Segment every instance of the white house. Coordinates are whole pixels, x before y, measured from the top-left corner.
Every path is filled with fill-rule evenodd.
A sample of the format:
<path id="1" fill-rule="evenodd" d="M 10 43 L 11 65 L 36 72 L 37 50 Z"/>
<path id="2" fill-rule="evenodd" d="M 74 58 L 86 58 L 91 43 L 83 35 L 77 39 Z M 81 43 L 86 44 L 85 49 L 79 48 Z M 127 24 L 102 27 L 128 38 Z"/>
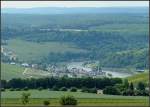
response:
<path id="1" fill-rule="evenodd" d="M 27 63 L 22 63 L 21 65 L 25 67 L 29 67 L 29 64 Z"/>

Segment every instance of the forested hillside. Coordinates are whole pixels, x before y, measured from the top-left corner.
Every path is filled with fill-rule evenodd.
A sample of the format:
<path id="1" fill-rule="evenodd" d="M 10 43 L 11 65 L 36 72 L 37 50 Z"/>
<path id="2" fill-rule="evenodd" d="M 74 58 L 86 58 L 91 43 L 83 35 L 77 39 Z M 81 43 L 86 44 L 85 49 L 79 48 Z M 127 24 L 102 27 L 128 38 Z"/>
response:
<path id="1" fill-rule="evenodd" d="M 103 12 L 98 13 L 94 13 L 90 12 L 91 13 L 83 12 L 85 14 L 78 13 L 77 11 L 73 14 L 68 14 L 64 12 L 63 14 L 34 14 L 20 14 L 5 12 L 1 15 L 2 20 L 2 39 L 7 41 L 4 47 L 13 51 L 18 57 L 20 61 L 25 61 L 29 63 L 47 63 L 67 61 L 76 61 L 95 60 L 99 60 L 104 67 L 129 67 L 144 68 L 148 68 L 148 43 L 149 39 L 148 34 L 148 21 L 149 17 L 147 11 L 141 12 L 143 11 L 138 12 L 135 8 L 135 10 L 129 13 L 130 9 L 125 11 L 119 12 L 109 11 L 105 12 L 103 8 Z M 22 47 L 27 47 L 24 51 Z"/>

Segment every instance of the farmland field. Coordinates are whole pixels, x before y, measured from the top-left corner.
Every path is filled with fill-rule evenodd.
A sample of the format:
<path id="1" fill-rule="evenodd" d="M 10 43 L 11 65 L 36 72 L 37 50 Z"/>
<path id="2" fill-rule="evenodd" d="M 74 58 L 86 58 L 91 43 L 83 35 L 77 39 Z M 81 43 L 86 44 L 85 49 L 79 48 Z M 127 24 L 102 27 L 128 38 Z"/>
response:
<path id="1" fill-rule="evenodd" d="M 117 106 L 123 105 L 130 106 L 137 106 L 135 105 L 144 106 L 148 106 L 148 97 L 130 96 L 121 96 L 105 95 L 101 95 L 89 93 L 76 92 L 72 92 L 54 91 L 44 90 L 40 91 L 36 90 L 29 90 L 28 92 L 32 93 L 31 94 L 31 99 L 29 104 L 27 105 L 42 105 L 43 101 L 45 100 L 49 100 L 51 103 L 51 105 L 59 105 L 59 98 L 63 95 L 71 95 L 75 96 L 78 100 L 79 104 L 77 105 L 81 105 L 85 106 L 89 105 L 94 106 L 114 106 L 112 105 Z M 21 99 L 18 99 L 21 97 L 21 93 L 25 91 L 4 91 L 6 92 L 2 92 L 2 105 L 22 105 L 21 103 Z"/>
<path id="2" fill-rule="evenodd" d="M 147 70 L 146 72 L 134 75 L 127 78 L 129 81 L 130 82 L 136 83 L 140 81 L 147 83 L 149 80 L 149 72 Z"/>
<path id="3" fill-rule="evenodd" d="M 4 63 L 1 63 L 1 79 L 4 80 L 2 79 L 6 80 L 10 80 L 14 78 L 23 78 L 21 79 L 33 77 L 34 78 L 38 78 L 50 76 L 51 75 L 47 72 L 42 70 L 37 69 L 27 68 L 17 65 L 13 65 Z"/>
<path id="4" fill-rule="evenodd" d="M 22 74 L 24 70 L 24 67 L 21 67 L 17 65 L 13 65 L 2 63 L 1 64 L 1 79 L 4 79 L 9 80 L 13 78 L 24 78 L 26 77 Z"/>

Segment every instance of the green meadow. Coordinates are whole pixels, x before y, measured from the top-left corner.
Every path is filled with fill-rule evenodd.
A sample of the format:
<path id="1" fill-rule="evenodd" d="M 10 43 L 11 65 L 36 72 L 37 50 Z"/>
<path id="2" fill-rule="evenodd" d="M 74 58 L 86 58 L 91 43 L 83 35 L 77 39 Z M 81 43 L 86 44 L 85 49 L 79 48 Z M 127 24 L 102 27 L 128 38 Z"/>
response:
<path id="1" fill-rule="evenodd" d="M 24 78 L 26 77 L 22 74 L 25 68 L 18 65 L 12 65 L 4 63 L 1 63 L 1 79 L 9 80 L 15 78 Z"/>
<path id="2" fill-rule="evenodd" d="M 126 78 L 130 81 L 129 82 L 137 83 L 141 81 L 142 82 L 148 83 L 149 81 L 149 72 L 147 71 L 143 72 L 145 73 L 136 74 L 132 76 Z"/>
<path id="3" fill-rule="evenodd" d="M 50 101 L 50 106 L 56 106 L 60 105 L 59 102 L 59 98 L 64 95 L 72 95 L 77 98 L 79 107 L 80 106 L 115 106 L 148 106 L 148 97 L 132 96 L 116 96 L 112 95 L 94 94 L 90 93 L 76 92 L 70 92 L 58 91 L 40 90 L 42 91 L 36 90 L 30 90 L 25 92 L 31 93 L 29 105 L 28 103 L 29 106 L 43 105 L 43 101 L 46 100 Z M 10 91 L 6 90 L 5 92 L 2 92 L 2 105 L 7 106 L 11 105 L 12 106 L 20 106 L 22 105 L 21 100 L 21 95 L 24 91 Z"/>

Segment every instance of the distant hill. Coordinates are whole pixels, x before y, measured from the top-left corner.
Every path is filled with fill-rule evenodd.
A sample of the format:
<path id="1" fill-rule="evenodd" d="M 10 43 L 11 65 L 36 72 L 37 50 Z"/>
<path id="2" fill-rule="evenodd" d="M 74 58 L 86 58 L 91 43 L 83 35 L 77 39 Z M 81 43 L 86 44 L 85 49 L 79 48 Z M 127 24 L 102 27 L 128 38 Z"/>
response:
<path id="1" fill-rule="evenodd" d="M 85 14 L 89 13 L 87 14 L 92 13 L 146 13 L 144 12 L 148 13 L 148 9 L 149 11 L 148 7 L 98 7 L 100 8 L 96 7 L 98 8 L 90 7 L 78 7 L 74 8 L 58 7 L 41 7 L 39 8 L 27 8 L 29 9 L 21 8 L 5 8 L 7 9 L 2 8 L 1 12 L 4 13 L 17 13 L 21 14 L 19 13 L 28 14 L 73 14 L 80 13 Z"/>

